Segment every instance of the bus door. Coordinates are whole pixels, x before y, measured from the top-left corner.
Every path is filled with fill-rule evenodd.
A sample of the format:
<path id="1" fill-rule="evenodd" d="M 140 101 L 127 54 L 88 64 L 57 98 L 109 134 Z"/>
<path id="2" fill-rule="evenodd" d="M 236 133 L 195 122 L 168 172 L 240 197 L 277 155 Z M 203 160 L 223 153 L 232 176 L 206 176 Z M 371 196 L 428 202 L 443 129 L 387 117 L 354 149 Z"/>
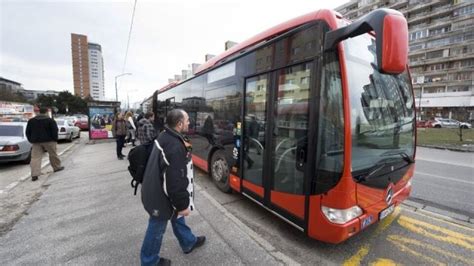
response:
<path id="1" fill-rule="evenodd" d="M 243 156 L 241 164 L 243 180 L 242 182 L 243 192 L 293 224 L 303 230 L 305 214 L 305 190 L 304 186 L 308 177 L 305 173 L 308 151 L 308 133 L 310 86 L 312 63 L 304 63 L 275 71 L 270 74 L 249 78 L 246 81 L 244 113 L 245 117 L 242 151 Z"/>

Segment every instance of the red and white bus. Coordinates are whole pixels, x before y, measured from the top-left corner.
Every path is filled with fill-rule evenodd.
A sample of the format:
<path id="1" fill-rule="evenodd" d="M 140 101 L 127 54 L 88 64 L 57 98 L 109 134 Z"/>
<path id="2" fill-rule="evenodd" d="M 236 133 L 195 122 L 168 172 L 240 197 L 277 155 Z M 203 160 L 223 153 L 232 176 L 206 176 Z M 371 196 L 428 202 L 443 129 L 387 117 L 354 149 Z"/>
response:
<path id="1" fill-rule="evenodd" d="M 339 243 L 389 215 L 410 194 L 414 163 L 416 140 L 414 98 L 407 67 L 408 35 L 407 22 L 400 12 L 387 9 L 378 9 L 351 24 L 334 11 L 322 10 L 310 13 L 273 27 L 239 44 L 201 65 L 195 76 L 182 82 L 170 84 L 155 92 L 152 98 L 152 107 L 157 117 L 157 125 L 161 126 L 165 115 L 171 108 L 182 108 L 188 112 L 191 120 L 189 136 L 193 144 L 193 159 L 196 166 L 208 172 L 219 189 L 226 192 L 233 190 L 244 195 L 299 229 L 312 238 L 331 243 Z"/>

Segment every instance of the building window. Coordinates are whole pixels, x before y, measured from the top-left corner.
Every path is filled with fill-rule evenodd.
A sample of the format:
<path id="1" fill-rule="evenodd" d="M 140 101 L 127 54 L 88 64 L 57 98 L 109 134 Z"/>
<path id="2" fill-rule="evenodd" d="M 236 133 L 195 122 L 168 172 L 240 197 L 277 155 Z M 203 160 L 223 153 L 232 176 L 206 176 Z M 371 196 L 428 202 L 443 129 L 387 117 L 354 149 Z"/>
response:
<path id="1" fill-rule="evenodd" d="M 436 51 L 430 52 L 426 54 L 427 59 L 430 59 L 443 57 L 443 50 L 440 50 Z"/>
<path id="2" fill-rule="evenodd" d="M 443 93 L 445 92 L 445 87 L 433 87 L 431 88 L 424 88 L 423 92 L 428 94 Z"/>
<path id="3" fill-rule="evenodd" d="M 465 92 L 470 90 L 469 86 L 450 86 L 452 87 L 448 87 L 447 91 L 450 92 Z"/>

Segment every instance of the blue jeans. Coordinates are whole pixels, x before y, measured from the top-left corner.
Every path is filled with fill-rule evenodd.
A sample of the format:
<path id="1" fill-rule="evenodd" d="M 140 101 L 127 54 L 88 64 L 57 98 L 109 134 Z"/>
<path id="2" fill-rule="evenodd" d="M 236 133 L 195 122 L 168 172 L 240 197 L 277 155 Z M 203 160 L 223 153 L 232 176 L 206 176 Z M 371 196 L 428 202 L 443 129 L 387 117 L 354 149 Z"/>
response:
<path id="1" fill-rule="evenodd" d="M 163 236 L 166 230 L 168 220 L 161 220 L 154 217 L 150 217 L 148 226 L 142 246 L 141 251 L 141 265 L 156 265 L 160 258 L 159 254 L 160 252 Z M 193 247 L 197 240 L 197 239 L 188 226 L 186 225 L 184 217 L 180 217 L 179 219 L 172 219 L 171 222 L 174 234 L 178 240 L 183 252 L 187 252 Z"/>

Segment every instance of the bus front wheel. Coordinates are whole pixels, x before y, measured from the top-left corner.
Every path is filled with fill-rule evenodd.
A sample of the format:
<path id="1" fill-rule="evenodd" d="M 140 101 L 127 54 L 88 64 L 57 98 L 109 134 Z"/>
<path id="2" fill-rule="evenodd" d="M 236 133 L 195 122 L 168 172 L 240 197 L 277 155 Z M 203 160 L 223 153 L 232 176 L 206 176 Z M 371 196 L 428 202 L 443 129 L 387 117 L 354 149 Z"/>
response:
<path id="1" fill-rule="evenodd" d="M 222 191 L 226 193 L 230 193 L 231 189 L 229 183 L 229 177 L 230 175 L 229 166 L 225 156 L 225 154 L 222 150 L 218 150 L 213 153 L 211 163 L 211 174 L 213 181 L 218 188 Z"/>

